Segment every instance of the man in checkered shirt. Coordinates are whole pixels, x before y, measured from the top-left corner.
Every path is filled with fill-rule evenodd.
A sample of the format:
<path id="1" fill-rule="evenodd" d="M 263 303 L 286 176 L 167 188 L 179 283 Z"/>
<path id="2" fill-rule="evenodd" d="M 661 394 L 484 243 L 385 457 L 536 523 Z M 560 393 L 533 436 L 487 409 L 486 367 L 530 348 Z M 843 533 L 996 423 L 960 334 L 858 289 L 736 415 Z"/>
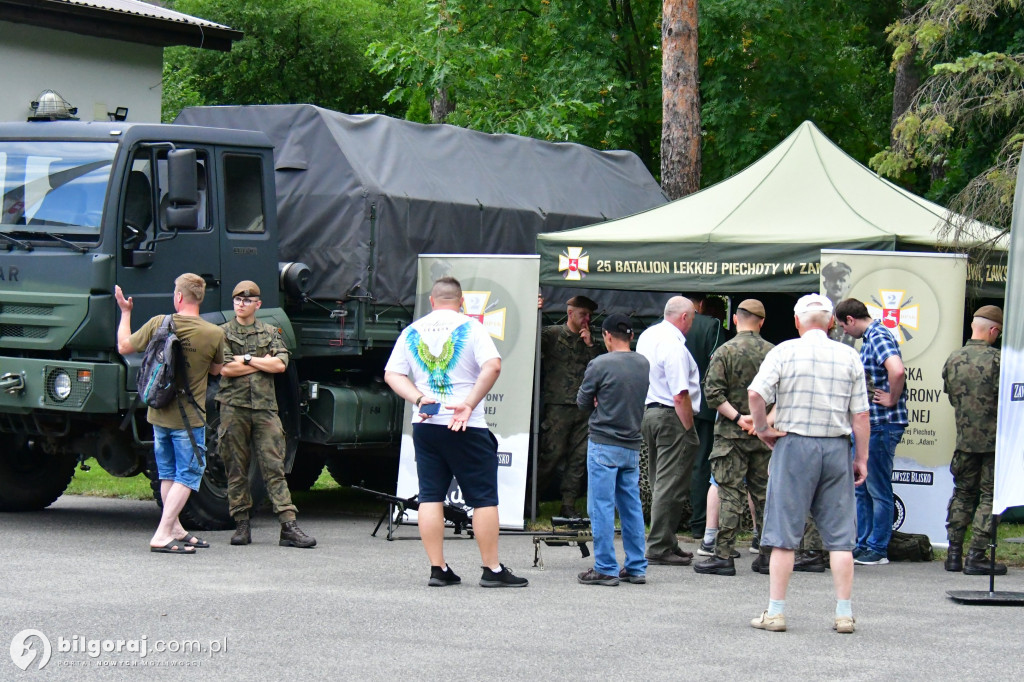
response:
<path id="1" fill-rule="evenodd" d="M 855 349 L 827 338 L 833 321 L 831 301 L 818 293 L 801 297 L 794 308 L 794 321 L 801 338 L 783 342 L 768 353 L 748 389 L 750 412 L 756 435 L 773 450 L 767 490 L 761 545 L 773 547 L 770 562 L 770 599 L 767 611 L 750 622 L 754 628 L 775 632 L 786 631 L 785 600 L 796 549 L 800 544 L 809 511 L 818 525 L 824 548 L 829 551 L 837 602 L 833 627 L 839 633 L 854 632 L 851 600 L 854 562 L 852 552 L 856 544 L 854 488 L 866 479 L 868 463 L 869 408 L 863 367 Z M 773 427 L 767 420 L 766 405 L 775 402 Z M 850 464 L 850 433 L 855 435 L 855 454 Z"/>
<path id="2" fill-rule="evenodd" d="M 836 320 L 847 334 L 862 341 L 860 354 L 865 370 L 870 407 L 870 431 L 868 477 L 865 485 L 858 488 L 856 493 L 857 509 L 858 539 L 854 557 L 856 563 L 862 565 L 888 564 L 887 549 L 891 538 L 894 513 L 894 499 L 891 479 L 895 450 L 908 424 L 908 413 L 906 405 L 906 375 L 897 339 L 881 322 L 873 319 L 863 302 L 849 297 L 838 304 L 835 311 Z"/>

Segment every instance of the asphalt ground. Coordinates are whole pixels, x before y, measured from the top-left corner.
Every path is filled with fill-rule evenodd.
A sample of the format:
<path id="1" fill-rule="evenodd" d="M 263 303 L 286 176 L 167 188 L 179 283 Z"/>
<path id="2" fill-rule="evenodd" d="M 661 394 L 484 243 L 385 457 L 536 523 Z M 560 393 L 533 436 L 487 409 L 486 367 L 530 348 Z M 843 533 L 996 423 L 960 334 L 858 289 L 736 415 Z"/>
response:
<path id="1" fill-rule="evenodd" d="M 395 542 L 369 536 L 375 520 L 331 513 L 299 514 L 300 525 L 319 540 L 313 551 L 279 547 L 277 519 L 267 514 L 254 519 L 254 545 L 232 548 L 227 531 L 199 534 L 214 545 L 190 557 L 149 553 L 147 541 L 159 517 L 155 503 L 66 496 L 44 512 L 0 515 L 0 679 L 198 679 L 250 680 L 319 679 L 511 680 L 676 679 L 697 675 L 742 680 L 789 678 L 823 680 L 935 679 L 1020 680 L 1020 634 L 1024 629 L 1024 608 L 959 605 L 947 597 L 946 590 L 988 590 L 988 578 L 946 573 L 939 562 L 856 568 L 853 602 L 858 631 L 842 636 L 830 630 L 834 605 L 830 574 L 794 574 L 787 603 L 788 633 L 752 630 L 748 622 L 767 606 L 767 577 L 751 572 L 746 547 L 735 577 L 697 575 L 691 568 L 650 566 L 647 585 L 582 586 L 574 578 L 592 564 L 573 547 L 542 548 L 543 569 L 534 568 L 531 535 L 502 535 L 501 560 L 531 582 L 526 589 L 479 588 L 479 558 L 474 541 L 446 533 L 446 556 L 464 584 L 445 588 L 427 588 L 429 569 L 415 527 L 399 527 Z M 44 645 L 38 636 L 24 640 L 35 656 L 24 673 L 6 653 L 8 645 L 27 629 L 37 630 L 49 640 L 52 656 L 44 669 L 37 669 Z M 1024 569 L 1010 569 L 1008 576 L 996 578 L 996 591 L 1024 592 Z"/>

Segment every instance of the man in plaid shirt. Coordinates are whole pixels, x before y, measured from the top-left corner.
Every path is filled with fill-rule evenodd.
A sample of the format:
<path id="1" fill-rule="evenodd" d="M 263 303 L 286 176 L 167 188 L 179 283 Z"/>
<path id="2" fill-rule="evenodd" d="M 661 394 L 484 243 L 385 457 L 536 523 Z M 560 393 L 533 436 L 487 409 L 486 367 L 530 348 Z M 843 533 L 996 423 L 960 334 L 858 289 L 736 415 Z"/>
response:
<path id="1" fill-rule="evenodd" d="M 863 302 L 849 297 L 838 304 L 834 315 L 846 334 L 862 340 L 860 353 L 865 372 L 870 403 L 870 433 L 867 483 L 856 490 L 858 537 L 854 557 L 856 564 L 867 565 L 888 564 L 887 550 L 892 531 L 894 500 L 891 479 L 895 450 L 908 424 L 908 413 L 906 405 L 906 374 L 897 340 L 881 322 L 873 319 Z"/>

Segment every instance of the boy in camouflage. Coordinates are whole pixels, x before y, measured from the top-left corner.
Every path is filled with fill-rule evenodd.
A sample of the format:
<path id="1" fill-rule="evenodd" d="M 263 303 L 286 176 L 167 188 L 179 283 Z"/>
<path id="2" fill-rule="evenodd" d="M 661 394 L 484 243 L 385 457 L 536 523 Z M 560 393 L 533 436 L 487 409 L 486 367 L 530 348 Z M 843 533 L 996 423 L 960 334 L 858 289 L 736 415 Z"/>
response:
<path id="1" fill-rule="evenodd" d="M 221 383 L 216 399 L 220 403 L 219 452 L 227 470 L 229 509 L 236 522 L 236 531 L 229 542 L 233 545 L 251 544 L 250 512 L 252 504 L 248 476 L 252 453 L 256 454 L 268 494 L 281 523 L 280 545 L 312 549 L 316 544 L 315 539 L 305 534 L 296 524 L 296 508 L 292 503 L 284 472 L 285 437 L 277 411 L 274 375 L 286 371 L 289 354 L 276 328 L 254 319 L 261 305 L 260 288 L 253 281 L 241 281 L 233 291 L 234 319 L 221 326 L 225 330 L 224 364 Z"/>
<path id="2" fill-rule="evenodd" d="M 992 347 L 1002 328 L 1002 310 L 996 306 L 986 305 L 976 311 L 971 324 L 972 336 L 962 348 L 953 352 L 947 360 L 942 371 L 945 392 L 954 408 L 957 433 L 956 447 L 950 467 L 954 480 L 954 490 L 948 506 L 947 522 L 948 552 L 944 569 L 971 575 L 987 575 L 992 571 L 989 562 L 985 560 L 986 550 L 991 538 L 996 427 L 1000 365 L 1000 350 Z M 973 534 L 965 562 L 962 555 L 965 532 L 973 517 Z M 1005 564 L 996 564 L 995 575 L 1006 574 Z"/>

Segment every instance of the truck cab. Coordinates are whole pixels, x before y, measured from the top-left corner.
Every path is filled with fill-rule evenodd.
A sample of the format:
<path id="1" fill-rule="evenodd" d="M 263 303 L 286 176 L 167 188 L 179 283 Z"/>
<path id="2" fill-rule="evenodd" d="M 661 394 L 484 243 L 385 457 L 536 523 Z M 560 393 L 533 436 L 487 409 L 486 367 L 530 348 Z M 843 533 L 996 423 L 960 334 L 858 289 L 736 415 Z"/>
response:
<path id="1" fill-rule="evenodd" d="M 10 443 L 0 455 L 0 512 L 44 508 L 63 492 L 79 460 L 92 456 L 114 476 L 134 475 L 151 468 L 151 436 L 141 411 L 133 410 L 135 376 L 141 355 L 124 358 L 117 353 L 115 339 L 119 313 L 112 293 L 116 283 L 134 300 L 133 325 L 136 329 L 151 316 L 170 312 L 174 278 L 189 271 L 204 277 L 208 289 L 200 311 L 211 323 L 223 323 L 231 310 L 231 286 L 244 278 L 258 281 L 264 293 L 260 318 L 279 325 L 289 346 L 296 344 L 288 318 L 280 308 L 272 145 L 263 133 L 187 126 L 60 122 L 0 123 L 0 193 L 4 199 L 0 216 L 0 428 Z"/>

